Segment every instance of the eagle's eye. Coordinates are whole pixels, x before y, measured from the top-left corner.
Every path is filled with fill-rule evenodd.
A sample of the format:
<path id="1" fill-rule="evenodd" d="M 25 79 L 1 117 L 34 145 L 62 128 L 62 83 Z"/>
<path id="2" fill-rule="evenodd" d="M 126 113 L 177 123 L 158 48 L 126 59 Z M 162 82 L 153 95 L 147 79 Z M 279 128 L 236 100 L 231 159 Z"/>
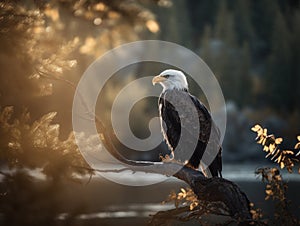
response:
<path id="1" fill-rule="evenodd" d="M 166 78 L 166 79 L 170 77 L 171 76 L 167 74 L 165 75 L 161 76 L 165 78 Z"/>

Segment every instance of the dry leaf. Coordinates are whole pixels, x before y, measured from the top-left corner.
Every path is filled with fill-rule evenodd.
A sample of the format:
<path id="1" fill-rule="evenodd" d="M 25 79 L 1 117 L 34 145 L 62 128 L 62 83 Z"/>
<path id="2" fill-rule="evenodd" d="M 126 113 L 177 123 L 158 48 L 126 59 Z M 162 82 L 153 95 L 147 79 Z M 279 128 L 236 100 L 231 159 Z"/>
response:
<path id="1" fill-rule="evenodd" d="M 284 162 L 280 162 L 280 168 L 283 169 L 285 165 Z"/>
<path id="2" fill-rule="evenodd" d="M 261 129 L 263 128 L 259 125 L 257 124 L 250 129 L 255 132 L 256 132 Z"/>
<path id="3" fill-rule="evenodd" d="M 282 138 L 276 138 L 275 141 L 276 144 L 281 144 L 283 140 Z"/>
<path id="4" fill-rule="evenodd" d="M 272 195 L 273 194 L 272 190 L 267 190 L 265 191 L 267 195 Z"/>
<path id="5" fill-rule="evenodd" d="M 155 20 L 149 20 L 146 22 L 146 26 L 150 32 L 155 33 L 157 33 L 160 29 L 159 25 L 158 24 Z"/>

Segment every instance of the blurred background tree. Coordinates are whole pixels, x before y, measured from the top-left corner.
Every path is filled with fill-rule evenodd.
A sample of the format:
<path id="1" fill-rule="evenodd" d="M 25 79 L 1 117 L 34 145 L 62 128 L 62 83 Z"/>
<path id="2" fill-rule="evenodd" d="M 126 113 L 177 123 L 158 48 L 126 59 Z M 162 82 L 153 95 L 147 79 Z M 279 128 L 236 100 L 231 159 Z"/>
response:
<path id="1" fill-rule="evenodd" d="M 80 176 L 90 173 L 80 167 L 87 166 L 75 143 L 74 135 L 71 131 L 71 118 L 72 100 L 76 84 L 84 70 L 94 59 L 113 47 L 125 42 L 138 40 L 140 35 L 158 32 L 159 26 L 153 13 L 146 8 L 138 1 L 11 1 L 0 2 L 0 62 L 1 66 L 0 89 L 0 132 L 1 136 L 0 157 L 1 176 L 0 189 L 0 225 L 58 225 L 58 215 L 66 211 L 71 218 L 84 210 L 84 204 L 80 203 L 74 206 L 63 203 L 65 199 L 62 194 L 68 191 L 69 182 L 80 182 Z M 145 4 L 157 5 L 158 1 L 144 1 Z M 72 225 L 71 219 L 63 221 Z"/>
<path id="2" fill-rule="evenodd" d="M 228 127 L 224 142 L 224 164 L 239 164 L 244 163 L 255 164 L 266 161 L 253 142 L 254 135 L 248 129 L 257 122 L 285 137 L 285 146 L 291 146 L 300 127 L 300 108 L 299 103 L 300 87 L 300 12 L 298 0 L 222 1 L 191 0 L 187 1 L 175 0 L 105 0 L 89 1 L 75 0 L 25 1 L 5 0 L 0 3 L 0 65 L 1 69 L 0 84 L 0 106 L 1 110 L 0 129 L 0 163 L 2 175 L 1 183 L 0 208 L 5 225 L 33 224 L 33 218 L 37 225 L 46 224 L 53 225 L 58 214 L 67 211 L 74 215 L 83 210 L 84 204 L 79 204 L 71 209 L 63 209 L 59 191 L 65 189 L 65 179 L 72 181 L 77 180 L 79 176 L 88 173 L 72 166 L 82 166 L 86 164 L 78 151 L 73 138 L 71 123 L 71 113 L 74 88 L 88 65 L 107 51 L 121 44 L 142 39 L 157 39 L 174 42 L 189 48 L 202 57 L 218 78 L 227 103 Z M 110 107 L 115 96 L 124 85 L 140 76 L 151 75 L 170 66 L 155 64 L 141 64 L 123 70 L 109 81 L 100 96 L 102 100 L 98 103 L 99 116 L 109 125 Z M 147 124 L 149 117 L 157 115 L 157 109 L 148 107 L 156 105 L 156 100 L 152 99 L 147 102 L 140 103 L 132 113 L 132 128 L 141 138 L 149 135 Z M 155 151 L 141 156 L 134 153 L 129 153 L 130 158 L 157 159 L 163 145 Z M 191 92 L 200 97 L 205 103 L 205 97 L 197 85 L 191 81 Z M 36 182 L 36 175 L 46 179 L 43 186 Z M 144 112 L 146 117 L 141 117 L 140 112 Z M 23 217 L 16 218 L 16 214 Z"/>

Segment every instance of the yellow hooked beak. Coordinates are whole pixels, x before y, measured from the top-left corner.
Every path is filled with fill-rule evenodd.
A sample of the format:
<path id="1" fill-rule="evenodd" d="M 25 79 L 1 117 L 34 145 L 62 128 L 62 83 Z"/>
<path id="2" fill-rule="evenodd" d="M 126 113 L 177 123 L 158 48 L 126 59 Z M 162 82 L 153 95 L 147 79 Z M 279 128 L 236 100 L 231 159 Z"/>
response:
<path id="1" fill-rule="evenodd" d="M 166 78 L 160 75 L 155 76 L 152 80 L 152 84 L 155 85 L 157 83 L 158 83 L 162 82 L 166 80 Z"/>

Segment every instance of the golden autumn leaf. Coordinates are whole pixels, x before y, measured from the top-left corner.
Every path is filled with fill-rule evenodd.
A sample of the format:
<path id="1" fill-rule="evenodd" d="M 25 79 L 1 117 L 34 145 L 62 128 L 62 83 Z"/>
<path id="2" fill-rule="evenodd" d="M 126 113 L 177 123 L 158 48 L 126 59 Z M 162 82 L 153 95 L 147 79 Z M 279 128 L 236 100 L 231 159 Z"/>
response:
<path id="1" fill-rule="evenodd" d="M 260 136 L 258 141 L 256 142 L 259 144 L 265 145 L 263 144 L 266 142 L 266 138 L 262 136 Z"/>
<path id="2" fill-rule="evenodd" d="M 280 162 L 282 158 L 282 154 L 280 155 L 279 156 L 275 161 L 275 162 L 280 163 Z"/>
<path id="3" fill-rule="evenodd" d="M 275 144 L 281 144 L 283 140 L 282 138 L 276 138 L 275 140 Z"/>
<path id="4" fill-rule="evenodd" d="M 275 144 L 270 144 L 269 147 L 269 151 L 272 152 L 273 155 L 273 151 L 274 151 L 276 147 Z"/>
<path id="5" fill-rule="evenodd" d="M 264 136 L 263 133 L 263 129 L 257 131 L 257 136 L 259 137 Z"/>
<path id="6" fill-rule="evenodd" d="M 179 192 L 177 197 L 178 199 L 182 199 L 186 197 L 187 194 L 185 189 L 181 188 L 181 192 Z"/>
<path id="7" fill-rule="evenodd" d="M 296 149 L 300 149 L 300 142 L 298 142 L 295 146 L 294 148 Z"/>
<path id="8" fill-rule="evenodd" d="M 178 195 L 177 199 L 181 200 L 181 199 L 185 198 L 185 194 L 183 193 L 178 193 Z"/>
<path id="9" fill-rule="evenodd" d="M 192 210 L 196 207 L 198 206 L 198 202 L 192 202 L 189 207 L 190 209 L 191 210 Z"/>
<path id="10" fill-rule="evenodd" d="M 251 128 L 252 131 L 257 132 L 257 131 L 262 129 L 263 128 L 259 125 L 257 124 Z"/>
<path id="11" fill-rule="evenodd" d="M 263 135 L 266 136 L 267 136 L 267 129 L 265 129 L 267 128 L 263 129 Z"/>
<path id="12" fill-rule="evenodd" d="M 146 23 L 146 26 L 150 32 L 155 33 L 157 33 L 160 29 L 159 25 L 156 21 L 151 19 L 152 20 L 148 20 Z"/>
<path id="13" fill-rule="evenodd" d="M 269 189 L 265 191 L 267 195 L 272 195 L 273 193 L 271 189 Z"/>

